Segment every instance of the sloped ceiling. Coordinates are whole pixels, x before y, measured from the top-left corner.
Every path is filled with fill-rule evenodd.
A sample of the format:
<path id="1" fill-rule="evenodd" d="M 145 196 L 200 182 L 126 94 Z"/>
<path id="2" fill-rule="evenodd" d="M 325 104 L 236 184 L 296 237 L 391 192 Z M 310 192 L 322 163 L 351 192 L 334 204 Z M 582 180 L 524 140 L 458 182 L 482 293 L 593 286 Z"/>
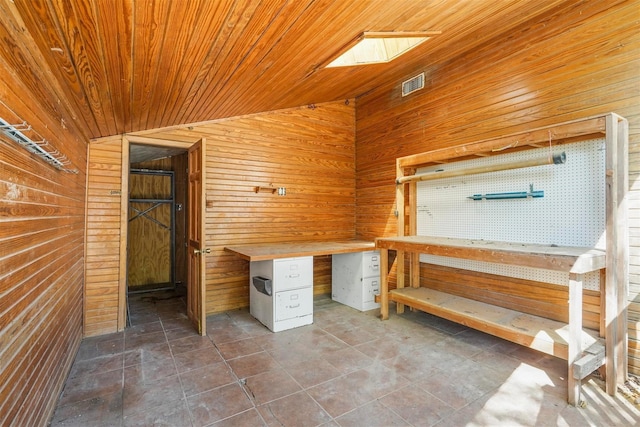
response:
<path id="1" fill-rule="evenodd" d="M 62 122 L 73 123 L 87 139 L 210 120 L 315 103 L 353 98 L 390 82 L 394 84 L 476 47 L 534 17 L 573 1 L 555 0 L 266 0 L 0 0 L 0 72 L 15 74 L 27 89 Z M 364 31 L 407 31 L 432 30 L 443 32 L 401 58 L 386 64 L 330 69 L 318 68 L 321 64 Z"/>

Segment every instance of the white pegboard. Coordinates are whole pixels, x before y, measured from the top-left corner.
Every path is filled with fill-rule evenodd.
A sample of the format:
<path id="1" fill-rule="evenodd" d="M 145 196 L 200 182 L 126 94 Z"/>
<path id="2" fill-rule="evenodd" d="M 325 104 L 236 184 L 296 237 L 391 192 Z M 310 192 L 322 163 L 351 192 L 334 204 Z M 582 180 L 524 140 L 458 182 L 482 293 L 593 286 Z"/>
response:
<path id="1" fill-rule="evenodd" d="M 567 246 L 577 246 L 605 248 L 605 161 L 604 138 L 552 147 L 553 154 L 566 152 L 566 163 L 558 165 L 549 165 L 418 182 L 417 187 L 417 235 Z M 564 285 L 568 284 L 568 273 L 422 255 L 421 261 L 459 268 Z M 534 159 L 549 155 L 551 148 L 542 148 L 419 169 L 417 173 L 455 170 Z M 530 191 L 531 187 L 536 191 L 544 191 L 544 197 L 522 199 L 472 200 L 467 197 L 480 194 Z M 585 276 L 585 289 L 599 290 L 599 273 Z"/>

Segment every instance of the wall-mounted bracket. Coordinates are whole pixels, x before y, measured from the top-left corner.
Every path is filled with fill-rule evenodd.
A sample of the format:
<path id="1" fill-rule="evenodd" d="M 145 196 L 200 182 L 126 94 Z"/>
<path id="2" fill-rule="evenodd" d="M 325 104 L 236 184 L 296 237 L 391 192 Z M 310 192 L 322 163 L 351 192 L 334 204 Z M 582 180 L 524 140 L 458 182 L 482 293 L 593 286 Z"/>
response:
<path id="1" fill-rule="evenodd" d="M 281 196 L 285 196 L 286 194 L 286 187 L 261 186 L 257 186 L 256 188 L 255 186 L 255 193 L 267 193 L 276 194 L 276 193 Z"/>
<path id="2" fill-rule="evenodd" d="M 255 187 L 255 193 L 270 193 L 275 194 L 278 190 L 278 188 L 269 186 L 259 186 Z"/>
<path id="3" fill-rule="evenodd" d="M 77 174 L 79 170 L 67 168 L 71 163 L 67 157 L 56 149 L 43 138 L 36 142 L 24 134 L 30 132 L 37 134 L 25 121 L 19 124 L 13 125 L 0 117 L 0 131 L 9 138 L 24 148 L 29 152 L 39 157 L 57 169 L 62 171 Z"/>

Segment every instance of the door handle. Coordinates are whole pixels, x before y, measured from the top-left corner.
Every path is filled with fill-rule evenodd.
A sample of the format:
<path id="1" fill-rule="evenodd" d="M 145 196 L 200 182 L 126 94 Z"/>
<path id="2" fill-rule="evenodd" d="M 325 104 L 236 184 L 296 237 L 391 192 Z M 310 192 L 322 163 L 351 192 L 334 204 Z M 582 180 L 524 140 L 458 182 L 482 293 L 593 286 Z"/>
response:
<path id="1" fill-rule="evenodd" d="M 210 248 L 206 248 L 201 250 L 195 249 L 194 250 L 194 255 L 201 254 L 209 254 L 211 253 L 211 249 Z"/>

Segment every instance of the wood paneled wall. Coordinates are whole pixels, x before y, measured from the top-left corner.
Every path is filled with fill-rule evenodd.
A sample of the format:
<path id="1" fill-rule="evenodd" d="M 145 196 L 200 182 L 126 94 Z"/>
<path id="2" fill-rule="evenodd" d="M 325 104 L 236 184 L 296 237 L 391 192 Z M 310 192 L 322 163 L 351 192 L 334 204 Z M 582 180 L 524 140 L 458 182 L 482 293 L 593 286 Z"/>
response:
<path id="1" fill-rule="evenodd" d="M 125 327 L 124 307 L 121 303 L 124 291 L 119 285 L 126 274 L 126 259 L 121 258 L 122 248 L 126 243 L 121 227 L 124 205 L 127 201 L 128 183 L 122 180 L 122 166 L 128 164 L 128 146 L 123 147 L 123 140 L 120 136 L 89 144 L 89 155 L 87 189 L 86 250 L 85 304 L 84 317 L 84 331 L 86 336 L 100 335 L 120 330 Z"/>
<path id="2" fill-rule="evenodd" d="M 176 128 L 144 132 L 145 137 L 193 143 L 203 137 L 207 140 L 206 173 L 206 246 L 212 249 L 206 260 L 206 308 L 208 314 L 248 306 L 249 263 L 225 252 L 224 246 L 264 242 L 317 241 L 353 239 L 355 235 L 355 106 L 352 100 L 307 106 Z M 118 276 L 122 274 L 120 252 L 120 220 L 121 198 L 110 193 L 122 189 L 120 180 L 123 148 L 120 138 L 101 139 L 90 144 L 87 232 L 87 271 L 85 331 L 88 336 L 117 331 L 122 317 L 118 310 Z M 318 257 L 314 264 L 314 294 L 330 293 L 331 257 Z M 260 186 L 285 187 L 286 196 L 254 190 Z"/>
<path id="3" fill-rule="evenodd" d="M 254 115 L 177 129 L 146 133 L 150 137 L 180 140 L 194 140 L 204 137 L 207 142 L 206 224 L 207 246 L 211 248 L 211 254 L 207 256 L 207 298 L 206 305 L 208 314 L 248 306 L 248 262 L 223 251 L 225 246 L 264 242 L 275 242 L 348 239 L 355 238 L 355 110 L 353 100 L 308 106 Z M 320 257 L 314 262 L 314 293 L 330 293 L 331 271 L 330 258 Z M 286 196 L 267 192 L 256 193 L 255 187 L 286 187 Z"/>
<path id="4" fill-rule="evenodd" d="M 640 111 L 640 9 L 638 1 L 622 2 L 583 2 L 545 16 L 438 67 L 425 66 L 407 73 L 406 79 L 422 71 L 426 72 L 426 88 L 402 99 L 399 80 L 358 99 L 356 127 L 357 139 L 357 234 L 364 238 L 396 234 L 395 201 L 395 158 L 442 147 L 456 145 L 560 122 L 614 111 L 630 121 L 630 186 L 631 250 L 629 312 L 629 356 L 630 370 L 640 374 L 640 265 Z"/>
<path id="5" fill-rule="evenodd" d="M 86 144 L 69 130 L 62 127 L 60 120 L 38 105 L 39 101 L 6 70 L 0 54 L 0 102 L 0 117 L 14 124 L 26 121 L 54 147 L 69 158 L 77 174 L 59 171 L 0 134 L 0 425 L 32 426 L 47 425 L 82 338 L 82 295 L 84 275 L 84 232 Z"/>

